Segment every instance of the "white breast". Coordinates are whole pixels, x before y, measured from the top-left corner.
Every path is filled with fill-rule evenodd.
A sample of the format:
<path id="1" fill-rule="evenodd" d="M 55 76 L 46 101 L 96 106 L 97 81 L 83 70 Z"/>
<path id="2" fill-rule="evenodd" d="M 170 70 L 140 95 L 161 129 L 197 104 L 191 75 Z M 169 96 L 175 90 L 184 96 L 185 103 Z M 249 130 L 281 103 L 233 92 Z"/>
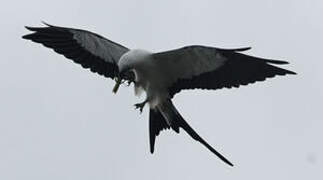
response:
<path id="1" fill-rule="evenodd" d="M 151 107 L 156 105 L 165 98 L 167 97 L 167 92 L 164 86 L 164 78 L 166 77 L 159 68 L 157 64 L 155 59 L 153 59 L 152 53 L 144 50 L 136 50 L 132 50 L 122 56 L 119 62 L 119 68 L 126 67 L 134 70 L 136 83 L 135 90 L 136 95 L 141 88 L 146 92 L 149 103 Z"/>

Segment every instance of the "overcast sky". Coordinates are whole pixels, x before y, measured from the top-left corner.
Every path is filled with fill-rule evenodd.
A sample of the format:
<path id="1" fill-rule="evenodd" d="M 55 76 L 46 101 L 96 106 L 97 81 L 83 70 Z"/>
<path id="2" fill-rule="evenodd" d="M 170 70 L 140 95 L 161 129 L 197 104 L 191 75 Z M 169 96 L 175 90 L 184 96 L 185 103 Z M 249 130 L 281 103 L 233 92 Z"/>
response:
<path id="1" fill-rule="evenodd" d="M 242 1 L 224 0 L 200 0 L 196 1 L 180 0 L 95 1 L 57 0 L 53 1 L 35 0 L 23 1 L 5 0 L 0 7 L 1 29 L 0 92 L 0 180 L 71 180 L 135 179 L 146 180 L 186 179 L 251 180 L 302 180 L 306 179 L 317 180 L 323 179 L 323 118 L 322 111 L 323 93 L 322 72 L 323 22 L 323 2 L 319 0 L 246 0 Z M 250 46 L 254 47 L 248 54 L 269 58 L 286 60 L 292 63 L 283 67 L 298 72 L 297 76 L 279 77 L 237 89 L 210 91 L 185 91 L 175 97 L 174 102 L 180 112 L 198 133 L 236 165 L 232 168 L 226 165 L 199 143 L 194 141 L 184 131 L 179 135 L 170 131 L 163 131 L 156 141 L 156 151 L 152 156 L 149 151 L 148 116 L 147 108 L 141 115 L 132 105 L 142 100 L 134 97 L 133 87 L 122 87 L 116 96 L 111 93 L 114 82 L 84 69 L 67 59 L 40 45 L 21 39 L 22 35 L 28 33 L 23 26 L 40 26 L 42 20 L 55 25 L 80 28 L 96 32 L 112 40 L 131 48 L 141 48 L 156 52 L 196 44 L 228 48 Z"/>

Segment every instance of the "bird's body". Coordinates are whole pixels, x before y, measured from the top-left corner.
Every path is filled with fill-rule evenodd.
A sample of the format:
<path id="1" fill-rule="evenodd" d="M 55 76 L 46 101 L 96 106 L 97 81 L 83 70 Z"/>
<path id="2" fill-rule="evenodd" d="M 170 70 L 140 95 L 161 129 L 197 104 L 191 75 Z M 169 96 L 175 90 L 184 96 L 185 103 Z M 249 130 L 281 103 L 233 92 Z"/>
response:
<path id="1" fill-rule="evenodd" d="M 154 68 L 153 58 L 151 53 L 147 51 L 138 49 L 134 49 L 136 50 L 131 50 L 123 55 L 120 59 L 119 64 L 118 62 L 118 67 L 120 71 L 126 71 L 131 69 L 135 76 L 134 80 L 135 86 L 135 94 L 137 95 L 141 93 L 139 92 L 143 90 L 146 92 L 147 98 L 147 102 L 152 105 L 152 101 L 156 101 L 156 97 L 158 97 L 157 92 L 158 94 L 163 90 L 156 87 L 159 85 L 153 82 L 159 82 L 157 78 L 161 78 L 159 74 L 158 68 Z"/>
<path id="2" fill-rule="evenodd" d="M 90 70 L 106 77 L 119 79 L 116 81 L 121 83 L 121 79 L 134 83 L 135 90 L 135 94 L 139 94 L 142 90 L 146 92 L 146 100 L 142 103 L 134 105 L 141 110 L 147 102 L 150 108 L 149 115 L 150 150 L 154 152 L 155 139 L 163 129 L 172 129 L 179 134 L 180 128 L 184 129 L 193 139 L 197 140 L 226 163 L 232 166 L 232 163 L 214 149 L 192 129 L 176 109 L 171 100 L 175 94 L 184 89 L 216 89 L 236 87 L 249 84 L 279 75 L 297 74 L 293 72 L 273 65 L 277 65 L 287 64 L 289 62 L 259 58 L 240 53 L 251 48 L 224 49 L 202 46 L 188 46 L 181 48 L 164 52 L 154 53 L 144 50 L 137 49 L 131 50 L 123 46 L 94 33 L 78 29 L 59 27 L 45 24 L 48 26 L 46 27 L 37 28 L 33 27 L 25 27 L 34 32 L 22 37 L 42 44 L 48 47 Z"/>
<path id="3" fill-rule="evenodd" d="M 157 105 L 169 98 L 167 87 L 168 80 L 171 79 L 167 75 L 162 68 L 158 68 L 158 64 L 156 64 L 153 56 L 150 52 L 143 50 L 139 49 L 135 49 L 128 52 L 121 56 L 120 60 L 118 64 L 119 69 L 121 72 L 129 69 L 130 68 L 133 72 L 135 76 L 134 82 L 135 94 L 138 95 L 142 93 L 140 91 L 144 90 L 146 93 L 146 102 L 149 103 L 150 108 L 154 109 Z"/>

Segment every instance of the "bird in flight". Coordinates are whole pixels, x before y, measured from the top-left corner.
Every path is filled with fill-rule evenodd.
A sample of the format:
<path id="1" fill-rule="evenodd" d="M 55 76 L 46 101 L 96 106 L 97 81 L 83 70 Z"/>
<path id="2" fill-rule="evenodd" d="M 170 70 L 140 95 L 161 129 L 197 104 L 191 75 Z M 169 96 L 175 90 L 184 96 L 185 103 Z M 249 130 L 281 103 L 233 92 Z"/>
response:
<path id="1" fill-rule="evenodd" d="M 248 51 L 251 47 L 232 49 L 225 49 L 195 45 L 181 48 L 164 52 L 153 53 L 145 50 L 137 49 L 129 49 L 102 36 L 85 30 L 55 26 L 44 23 L 46 27 L 25 27 L 33 33 L 23 36 L 24 39 L 39 43 L 70 59 L 93 72 L 115 80 L 117 82 L 112 92 L 116 93 L 120 84 L 125 82 L 134 83 L 135 95 L 139 95 L 143 90 L 146 94 L 146 98 L 144 102 L 135 104 L 135 107 L 142 111 L 147 102 L 150 108 L 149 117 L 150 153 L 154 152 L 155 139 L 163 129 L 171 129 L 178 133 L 180 132 L 180 128 L 184 129 L 192 138 L 198 141 L 228 165 L 233 166 L 233 164 L 211 146 L 201 137 L 197 133 L 184 119 L 174 106 L 171 100 L 175 94 L 185 89 L 204 89 L 217 90 L 215 89 L 238 87 L 242 85 L 246 85 L 279 75 L 295 74 L 297 73 L 275 66 L 289 63 L 285 61 L 266 59 L 247 55 L 241 52 Z"/>

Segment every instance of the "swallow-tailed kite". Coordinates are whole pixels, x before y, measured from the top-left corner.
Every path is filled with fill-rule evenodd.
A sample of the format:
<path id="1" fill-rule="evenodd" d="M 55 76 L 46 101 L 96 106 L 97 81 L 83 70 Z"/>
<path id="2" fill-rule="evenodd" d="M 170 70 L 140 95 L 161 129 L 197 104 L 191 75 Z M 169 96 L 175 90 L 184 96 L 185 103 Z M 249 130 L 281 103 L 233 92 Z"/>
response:
<path id="1" fill-rule="evenodd" d="M 147 96 L 145 101 L 134 105 L 141 111 L 147 102 L 149 104 L 150 112 L 149 118 L 150 150 L 152 154 L 154 150 L 155 139 L 163 129 L 172 129 L 178 133 L 181 127 L 194 139 L 202 144 L 227 164 L 233 166 L 233 164 L 211 146 L 195 132 L 179 113 L 174 106 L 171 100 L 175 94 L 185 89 L 216 89 L 236 87 L 249 84 L 279 75 L 297 74 L 293 72 L 273 65 L 277 65 L 287 64 L 289 62 L 259 58 L 241 53 L 251 48 L 224 49 L 202 46 L 188 46 L 181 48 L 164 52 L 154 53 L 145 50 L 135 49 L 131 50 L 126 47 L 109 40 L 97 34 L 84 30 L 54 26 L 46 24 L 46 27 L 25 27 L 33 33 L 23 36 L 23 38 L 39 43 L 72 60 L 76 63 L 80 64 L 83 68 L 87 68 L 94 72 L 109 78 L 115 79 L 117 83 L 113 90 L 116 93 L 119 86 L 122 82 L 134 83 L 135 93 L 144 90 Z"/>

